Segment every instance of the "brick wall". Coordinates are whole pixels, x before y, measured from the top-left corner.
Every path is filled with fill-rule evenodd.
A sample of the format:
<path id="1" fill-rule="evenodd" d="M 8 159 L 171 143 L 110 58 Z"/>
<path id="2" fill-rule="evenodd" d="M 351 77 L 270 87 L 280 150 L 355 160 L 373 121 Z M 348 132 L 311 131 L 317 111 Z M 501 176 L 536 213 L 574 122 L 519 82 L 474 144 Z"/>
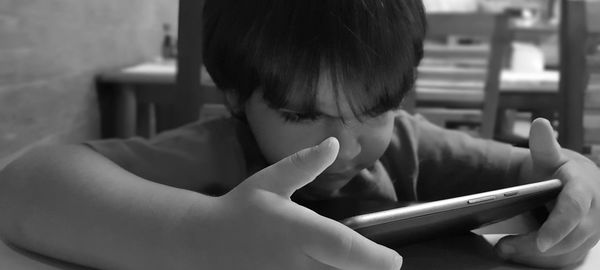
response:
<path id="1" fill-rule="evenodd" d="M 161 23 L 168 22 L 176 28 L 177 0 L 1 0 L 0 4 L 0 168 L 21 153 L 34 146 L 53 143 L 71 143 L 98 137 L 99 122 L 93 78 L 100 71 L 117 68 L 152 59 L 158 54 L 162 32 Z"/>

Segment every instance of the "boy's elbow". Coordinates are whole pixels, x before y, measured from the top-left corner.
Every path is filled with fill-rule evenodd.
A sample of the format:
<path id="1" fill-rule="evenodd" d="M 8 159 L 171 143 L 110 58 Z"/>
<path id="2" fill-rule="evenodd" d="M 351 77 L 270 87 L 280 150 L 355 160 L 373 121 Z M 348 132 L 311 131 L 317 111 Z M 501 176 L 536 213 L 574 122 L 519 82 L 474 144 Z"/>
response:
<path id="1" fill-rule="evenodd" d="M 11 162 L 4 168 L 0 170 L 0 238 L 6 241 L 12 242 L 22 237 L 22 230 L 26 212 L 29 206 L 35 202 L 35 190 L 43 189 L 44 183 L 49 179 L 42 176 L 53 166 L 51 162 L 55 162 L 61 147 L 59 146 L 49 146 L 47 147 L 42 147 L 32 150 Z"/>
<path id="2" fill-rule="evenodd" d="M 26 190 L 25 186 L 29 185 L 28 181 L 27 172 L 24 167 L 26 167 L 21 160 L 25 157 L 22 157 L 13 161 L 0 171 L 0 236 L 3 240 L 12 242 L 12 240 L 19 237 L 20 228 L 18 220 L 19 218 L 18 213 L 24 209 L 20 209 L 24 204 L 20 201 L 27 195 L 21 193 Z"/>

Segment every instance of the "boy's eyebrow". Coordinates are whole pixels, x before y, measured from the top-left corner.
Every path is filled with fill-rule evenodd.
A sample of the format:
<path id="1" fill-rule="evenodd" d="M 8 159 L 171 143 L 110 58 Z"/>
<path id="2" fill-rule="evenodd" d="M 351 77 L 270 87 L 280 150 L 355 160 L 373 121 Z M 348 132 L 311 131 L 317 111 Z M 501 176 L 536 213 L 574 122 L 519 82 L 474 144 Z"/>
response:
<path id="1" fill-rule="evenodd" d="M 319 110 L 315 110 L 308 113 L 312 113 L 322 115 L 328 117 L 335 118 L 339 118 L 341 117 L 337 116 L 330 115 Z M 305 112 L 300 111 L 292 109 L 284 108 L 279 108 L 278 110 L 286 112 L 300 114 L 304 114 Z"/>
<path id="2" fill-rule="evenodd" d="M 290 113 L 303 114 L 315 114 L 324 116 L 328 118 L 339 119 L 350 119 L 358 117 L 352 114 L 350 118 L 337 115 L 333 115 L 323 112 L 319 110 L 318 109 L 313 111 L 307 112 L 305 112 L 297 110 L 285 108 L 281 108 L 277 109 L 277 110 Z M 368 111 L 358 116 L 359 117 L 368 116 L 370 115 L 370 111 Z"/>
<path id="3" fill-rule="evenodd" d="M 350 118 L 346 118 L 342 116 L 329 114 L 322 111 L 317 108 L 306 110 L 301 107 L 303 106 L 295 106 L 288 104 L 289 105 L 284 107 L 272 106 L 268 106 L 272 108 L 272 109 L 291 113 L 304 114 L 319 114 L 327 117 L 344 119 L 359 118 L 366 116 L 376 116 L 384 113 L 390 110 L 394 110 L 394 108 L 381 108 L 380 106 L 376 106 L 367 110 L 363 110 L 363 112 L 359 115 L 352 113 Z"/>

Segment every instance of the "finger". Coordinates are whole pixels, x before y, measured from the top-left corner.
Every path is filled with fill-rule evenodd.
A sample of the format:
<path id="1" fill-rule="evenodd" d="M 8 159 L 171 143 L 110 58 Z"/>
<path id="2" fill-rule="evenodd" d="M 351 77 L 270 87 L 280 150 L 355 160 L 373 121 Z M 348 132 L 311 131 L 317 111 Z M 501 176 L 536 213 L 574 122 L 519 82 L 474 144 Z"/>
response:
<path id="1" fill-rule="evenodd" d="M 378 244 L 354 232 L 353 231 L 352 241 L 349 247 L 346 245 L 348 256 L 340 258 L 346 260 L 339 261 L 339 267 L 343 269 L 354 269 L 358 270 L 365 269 L 398 270 L 401 268 L 404 259 L 394 250 Z"/>
<path id="2" fill-rule="evenodd" d="M 314 270 L 312 269 L 319 270 L 339 270 L 339 268 L 334 267 L 323 263 L 323 262 L 318 261 L 311 257 L 307 257 L 308 262 L 305 269 L 309 269 Z"/>
<path id="3" fill-rule="evenodd" d="M 548 256 L 554 256 L 563 254 L 567 254 L 573 252 L 583 245 L 591 239 L 597 236 L 595 234 L 594 222 L 590 219 L 586 219 L 579 223 L 570 233 L 554 246 L 545 252 L 544 254 Z"/>
<path id="4" fill-rule="evenodd" d="M 273 192 L 282 196 L 289 197 L 298 189 L 312 181 L 323 171 L 335 161 L 339 148 L 339 143 L 336 138 L 330 137 L 314 147 L 304 149 L 294 154 L 289 156 L 274 164 L 264 169 L 252 176 L 244 182 L 245 185 Z"/>
<path id="5" fill-rule="evenodd" d="M 304 239 L 309 240 L 304 247 L 305 253 L 316 260 L 340 269 L 351 270 L 358 269 L 388 270 L 392 269 L 397 270 L 401 268 L 402 264 L 402 258 L 397 252 L 393 250 L 378 244 L 368 239 L 347 227 L 340 224 L 332 220 L 327 219 L 317 224 L 312 224 L 313 228 L 318 228 L 317 233 L 313 235 L 312 239 Z"/>
<path id="6" fill-rule="evenodd" d="M 574 264 L 581 261 L 592 247 L 594 247 L 598 240 L 593 238 L 589 238 L 581 245 L 573 251 L 557 255 L 549 255 L 541 252 L 535 248 L 535 233 L 531 233 L 523 236 L 508 236 L 500 240 L 496 246 L 499 256 L 507 260 L 536 267 L 551 268 L 562 267 Z M 503 253 L 502 250 L 504 245 L 508 245 L 514 249 L 509 253 Z"/>
<path id="7" fill-rule="evenodd" d="M 540 255 L 541 253 L 537 248 L 536 242 L 537 236 L 537 232 L 526 233 L 528 234 L 518 235 L 512 235 L 504 237 L 498 241 L 495 247 L 497 252 L 501 257 L 505 259 L 509 259 L 513 258 L 518 255 Z"/>
<path id="8" fill-rule="evenodd" d="M 532 123 L 530 133 L 529 145 L 534 166 L 537 168 L 544 170 L 544 173 L 551 173 L 567 161 L 561 150 L 561 148 L 555 138 L 553 129 L 549 121 L 543 118 L 537 118 Z"/>
<path id="9" fill-rule="evenodd" d="M 592 200 L 590 196 L 586 196 L 587 192 L 579 190 L 573 185 L 567 185 L 561 193 L 555 206 L 548 218 L 544 223 L 539 230 L 537 241 L 538 249 L 543 252 L 548 250 L 551 248 L 565 237 L 579 224 L 588 213 L 590 209 Z"/>

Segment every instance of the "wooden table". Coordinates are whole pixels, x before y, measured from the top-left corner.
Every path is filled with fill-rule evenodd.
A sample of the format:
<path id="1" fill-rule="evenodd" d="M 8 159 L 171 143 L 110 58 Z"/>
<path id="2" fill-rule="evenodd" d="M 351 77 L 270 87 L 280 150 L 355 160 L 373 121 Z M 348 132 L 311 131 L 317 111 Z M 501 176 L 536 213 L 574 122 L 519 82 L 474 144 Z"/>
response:
<path id="1" fill-rule="evenodd" d="M 535 269 L 505 262 L 496 256 L 491 245 L 499 239 L 500 235 L 489 235 L 481 236 L 473 234 L 466 234 L 444 238 L 397 248 L 398 252 L 404 257 L 404 264 L 401 270 L 462 270 L 466 269 L 489 270 L 520 270 Z M 0 241 L 0 269 L 15 270 L 84 270 L 89 268 L 82 267 L 59 261 L 39 255 L 8 245 Z M 583 264 L 575 267 L 565 268 L 571 270 L 595 270 L 600 269 L 600 245 L 597 245 L 587 257 Z"/>
<path id="2" fill-rule="evenodd" d="M 504 261 L 496 255 L 493 246 L 500 238 L 508 234 L 518 234 L 528 232 L 540 226 L 532 214 L 523 214 L 501 222 L 497 223 L 463 234 L 449 236 L 402 246 L 394 247 L 404 258 L 404 264 L 401 270 L 462 270 L 466 269 L 489 270 L 530 270 L 534 268 L 517 265 Z M 0 269 L 21 270 L 81 270 L 86 268 L 59 261 L 17 248 L 0 241 Z M 581 265 L 566 268 L 562 270 L 600 270 L 600 244 L 597 244 L 590 252 Z"/>
<path id="3" fill-rule="evenodd" d="M 126 68 L 102 73 L 97 76 L 96 83 L 101 115 L 102 138 L 118 137 L 125 138 L 137 135 L 151 138 L 156 132 L 172 128 L 174 108 L 176 106 L 173 93 L 176 86 L 175 80 L 176 68 L 175 62 L 150 62 Z M 203 99 L 207 103 L 223 103 L 223 98 L 203 67 L 201 81 Z"/>

